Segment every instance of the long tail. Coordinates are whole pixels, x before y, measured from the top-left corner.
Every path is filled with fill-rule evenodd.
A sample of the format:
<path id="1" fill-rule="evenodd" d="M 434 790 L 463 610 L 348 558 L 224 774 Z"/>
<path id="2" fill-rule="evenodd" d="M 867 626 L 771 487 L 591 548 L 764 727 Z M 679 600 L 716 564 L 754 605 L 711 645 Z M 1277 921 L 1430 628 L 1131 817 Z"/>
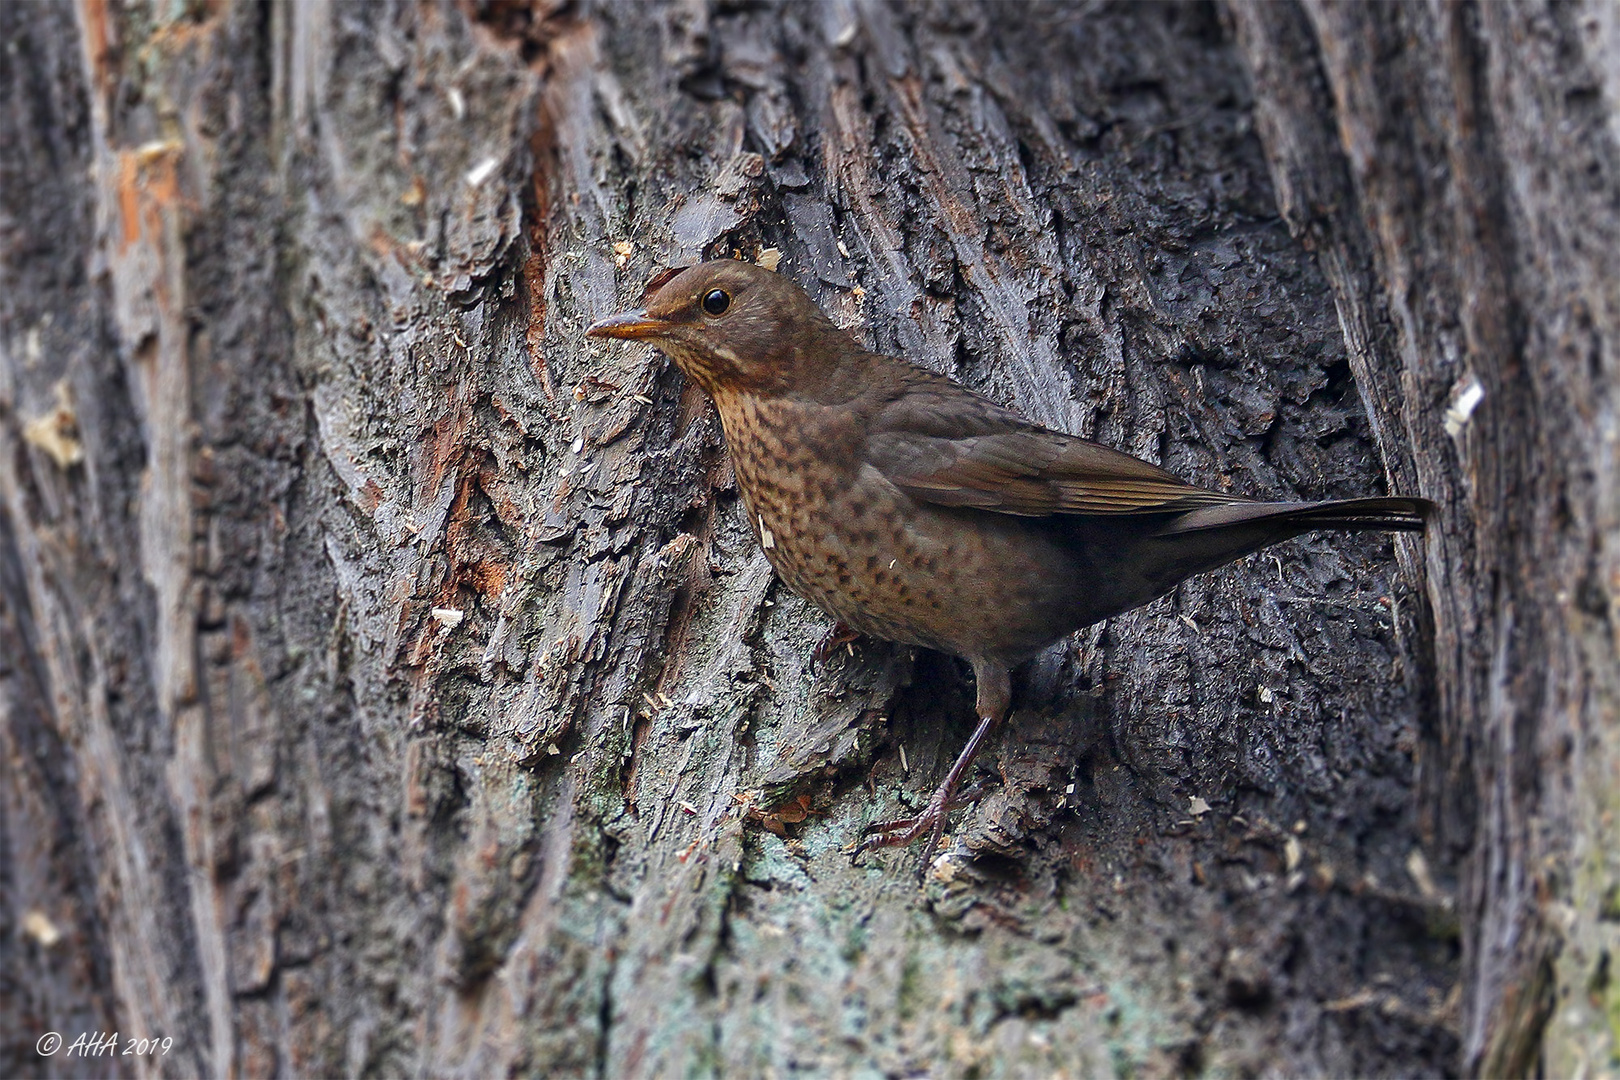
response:
<path id="1" fill-rule="evenodd" d="M 1141 558 L 1143 577 L 1161 592 L 1187 577 L 1217 567 L 1278 542 L 1317 529 L 1421 531 L 1435 510 L 1432 503 L 1419 498 L 1382 497 L 1310 503 L 1275 503 L 1239 501 L 1193 509 L 1174 516 L 1142 541 Z"/>
<path id="2" fill-rule="evenodd" d="M 1434 504 L 1425 499 L 1401 497 L 1374 497 L 1311 503 L 1255 502 L 1234 502 L 1191 510 L 1168 521 L 1158 535 L 1169 536 L 1252 525 L 1263 525 L 1274 540 L 1316 529 L 1422 531 L 1434 513 Z"/>

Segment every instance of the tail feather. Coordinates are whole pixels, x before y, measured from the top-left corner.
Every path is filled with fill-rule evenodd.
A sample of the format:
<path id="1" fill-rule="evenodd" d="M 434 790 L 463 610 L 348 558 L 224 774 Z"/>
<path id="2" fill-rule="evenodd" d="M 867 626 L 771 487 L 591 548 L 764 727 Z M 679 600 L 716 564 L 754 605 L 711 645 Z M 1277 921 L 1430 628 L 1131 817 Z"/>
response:
<path id="1" fill-rule="evenodd" d="M 1102 618 L 1135 607 L 1167 592 L 1189 577 L 1214 569 L 1279 542 L 1316 529 L 1420 531 L 1435 512 L 1432 504 L 1421 498 L 1375 497 L 1321 502 L 1263 502 L 1234 498 L 1225 503 L 1192 508 L 1145 523 L 1137 533 L 1121 527 L 1121 518 L 1096 515 L 1076 519 L 1074 542 L 1084 558 L 1109 568 L 1085 610 L 1090 619 Z"/>
<path id="2" fill-rule="evenodd" d="M 1144 557 L 1152 569 L 1146 576 L 1165 589 L 1184 578 L 1222 565 L 1270 545 L 1315 529 L 1421 531 L 1433 511 L 1433 505 L 1423 498 L 1381 497 L 1311 503 L 1274 503 L 1242 501 L 1194 509 L 1171 518 L 1147 540 L 1148 545 L 1158 542 L 1158 557 Z"/>
<path id="3" fill-rule="evenodd" d="M 1188 511 L 1170 520 L 1157 535 L 1172 536 L 1246 525 L 1263 525 L 1280 540 L 1286 535 L 1320 529 L 1422 531 L 1434 513 L 1434 505 L 1426 499 L 1402 497 L 1371 497 L 1326 502 L 1298 503 L 1237 501 Z"/>

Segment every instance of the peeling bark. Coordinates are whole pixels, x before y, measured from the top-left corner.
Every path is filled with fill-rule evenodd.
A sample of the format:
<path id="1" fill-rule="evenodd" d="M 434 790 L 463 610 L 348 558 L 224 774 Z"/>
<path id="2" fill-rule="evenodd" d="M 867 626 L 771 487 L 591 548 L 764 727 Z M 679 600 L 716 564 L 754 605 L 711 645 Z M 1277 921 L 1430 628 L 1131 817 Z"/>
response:
<path id="1" fill-rule="evenodd" d="M 1614 16 L 1598 6 L 660 4 L 228 5 L 157 11 L 86 1 L 1 7 L 0 259 L 0 1066 L 25 1075 L 750 1075 L 776 1072 L 1433 1074 L 1602 1068 L 1614 1053 L 1604 1014 L 1613 941 L 1616 557 Z M 1445 512 L 1429 540 L 1320 536 L 1283 544 L 1055 647 L 1017 677 L 1013 720 L 986 754 L 949 859 L 921 883 L 903 851 L 849 860 L 859 829 L 924 800 L 971 727 L 971 676 L 952 659 L 865 640 L 814 664 L 827 621 L 775 583 L 743 520 L 713 409 L 662 357 L 581 337 L 664 265 L 769 252 L 845 326 L 1056 427 L 1095 437 L 1206 484 L 1271 499 L 1418 492 Z M 44 1030 L 174 1038 L 167 1056 L 88 1063 L 35 1053 Z"/>

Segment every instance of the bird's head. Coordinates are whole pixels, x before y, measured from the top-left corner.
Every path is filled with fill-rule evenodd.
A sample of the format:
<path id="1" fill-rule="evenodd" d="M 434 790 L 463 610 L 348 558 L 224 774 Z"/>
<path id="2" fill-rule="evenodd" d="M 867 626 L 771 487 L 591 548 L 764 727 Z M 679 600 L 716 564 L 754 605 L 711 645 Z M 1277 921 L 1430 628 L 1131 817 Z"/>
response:
<path id="1" fill-rule="evenodd" d="M 819 381 L 824 369 L 857 346 L 835 326 L 797 284 L 765 268 L 738 261 L 721 259 L 662 273 L 647 285 L 641 308 L 600 320 L 587 329 L 589 336 L 646 341 L 668 354 L 681 369 L 712 394 L 730 390 L 765 394 L 786 393 Z"/>

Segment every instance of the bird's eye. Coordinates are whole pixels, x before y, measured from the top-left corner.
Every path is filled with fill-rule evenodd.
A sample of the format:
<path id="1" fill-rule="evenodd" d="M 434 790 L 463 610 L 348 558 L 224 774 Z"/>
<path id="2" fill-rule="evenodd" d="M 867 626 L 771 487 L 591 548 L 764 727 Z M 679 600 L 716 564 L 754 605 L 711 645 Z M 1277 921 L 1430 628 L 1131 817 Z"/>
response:
<path id="1" fill-rule="evenodd" d="M 722 289 L 714 289 L 705 294 L 702 300 L 702 307 L 710 316 L 719 316 L 727 310 L 731 301 L 730 295 Z"/>

